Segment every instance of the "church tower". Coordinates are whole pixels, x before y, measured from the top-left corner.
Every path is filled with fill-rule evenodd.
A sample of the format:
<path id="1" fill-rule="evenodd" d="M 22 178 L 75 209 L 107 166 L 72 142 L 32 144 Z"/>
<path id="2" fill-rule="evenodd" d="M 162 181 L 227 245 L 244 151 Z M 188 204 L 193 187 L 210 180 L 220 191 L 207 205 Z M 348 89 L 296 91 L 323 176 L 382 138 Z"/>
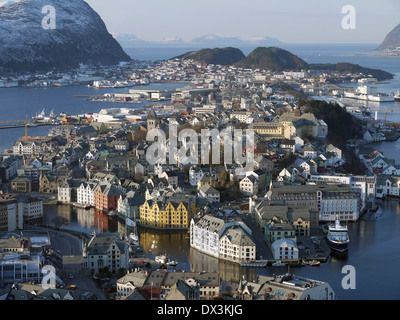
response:
<path id="1" fill-rule="evenodd" d="M 157 115 L 153 107 L 152 107 L 148 114 L 147 119 L 147 128 L 148 132 L 153 129 L 159 128 L 158 127 L 158 120 Z"/>

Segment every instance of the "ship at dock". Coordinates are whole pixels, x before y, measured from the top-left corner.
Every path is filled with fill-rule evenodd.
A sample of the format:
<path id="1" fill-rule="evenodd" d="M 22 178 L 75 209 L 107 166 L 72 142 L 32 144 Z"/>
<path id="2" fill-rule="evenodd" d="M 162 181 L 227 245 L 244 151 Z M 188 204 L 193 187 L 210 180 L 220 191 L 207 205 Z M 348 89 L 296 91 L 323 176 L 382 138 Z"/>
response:
<path id="1" fill-rule="evenodd" d="M 394 94 L 394 99 L 396 102 L 400 102 L 400 91 L 399 89 L 395 95 Z"/>
<path id="2" fill-rule="evenodd" d="M 339 219 L 336 219 L 335 223 L 328 226 L 328 231 L 326 236 L 328 245 L 331 250 L 341 253 L 347 252 L 348 250 L 348 244 L 350 241 L 348 233 L 348 229 L 346 226 L 342 226 L 340 223 Z"/>
<path id="3" fill-rule="evenodd" d="M 347 98 L 361 100 L 365 101 L 380 102 L 394 102 L 395 98 L 393 94 L 390 95 L 382 93 L 378 93 L 376 87 L 372 87 L 367 85 L 360 85 L 356 90 L 352 91 L 344 91 L 344 97 Z"/>

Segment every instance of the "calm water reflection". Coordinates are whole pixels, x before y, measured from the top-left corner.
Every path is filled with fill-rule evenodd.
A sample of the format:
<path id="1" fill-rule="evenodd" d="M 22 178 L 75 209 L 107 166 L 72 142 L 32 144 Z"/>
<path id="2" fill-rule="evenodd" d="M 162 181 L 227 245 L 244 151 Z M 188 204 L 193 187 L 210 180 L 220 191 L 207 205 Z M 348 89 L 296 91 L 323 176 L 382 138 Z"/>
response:
<path id="1" fill-rule="evenodd" d="M 305 277 L 328 282 L 335 291 L 339 298 L 344 300 L 371 299 L 377 300 L 384 299 L 400 299 L 400 292 L 397 287 L 400 283 L 400 275 L 398 271 L 400 264 L 400 213 L 399 200 L 387 200 L 382 202 L 382 210 L 367 220 L 362 220 L 348 225 L 350 238 L 349 251 L 347 256 L 331 256 L 328 262 L 323 264 L 319 267 L 309 267 L 291 268 L 290 273 Z M 286 273 L 287 269 L 283 267 L 257 268 L 242 268 L 237 264 L 216 259 L 190 248 L 188 233 L 184 231 L 167 231 L 138 227 L 140 241 L 149 257 L 153 258 L 157 255 L 167 252 L 169 257 L 179 262 L 178 269 L 197 272 L 204 271 L 218 271 L 222 279 L 230 281 L 237 281 L 243 277 L 252 281 L 258 274 L 269 275 Z M 57 217 L 65 219 L 65 223 L 62 228 L 75 230 L 89 233 L 94 230 L 98 232 L 118 232 L 122 238 L 133 230 L 127 230 L 123 221 L 109 217 L 101 211 L 92 209 L 88 210 L 59 205 L 59 206 L 45 206 L 45 221 L 50 225 L 55 225 Z M 342 267 L 349 264 L 356 268 L 356 290 L 344 290 L 341 285 L 343 277 L 347 274 L 342 274 Z"/>

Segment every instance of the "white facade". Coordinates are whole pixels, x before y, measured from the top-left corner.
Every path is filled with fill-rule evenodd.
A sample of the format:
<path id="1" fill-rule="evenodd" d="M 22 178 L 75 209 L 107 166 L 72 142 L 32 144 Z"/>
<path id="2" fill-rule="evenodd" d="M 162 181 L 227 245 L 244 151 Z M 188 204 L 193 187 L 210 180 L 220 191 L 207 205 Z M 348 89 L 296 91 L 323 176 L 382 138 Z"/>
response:
<path id="1" fill-rule="evenodd" d="M 94 192 L 95 188 L 98 184 L 93 182 L 94 183 L 88 182 L 90 183 L 82 183 L 77 189 L 77 203 L 84 205 L 89 204 L 89 205 L 94 206 Z"/>
<path id="2" fill-rule="evenodd" d="M 247 196 L 252 196 L 258 194 L 258 182 L 256 178 L 252 175 L 251 176 L 247 176 L 241 180 L 239 184 L 239 188 L 242 193 Z"/>
<path id="3" fill-rule="evenodd" d="M 203 168 L 191 167 L 189 171 L 189 182 L 191 186 L 197 186 L 198 184 L 198 183 L 208 171 L 201 169 Z"/>
<path id="4" fill-rule="evenodd" d="M 274 258 L 274 259 L 279 260 L 285 260 L 298 259 L 299 255 L 299 251 L 295 243 L 292 241 L 288 239 L 281 239 L 274 242 L 273 241 L 271 248 Z"/>
<path id="5" fill-rule="evenodd" d="M 360 211 L 359 202 L 359 198 L 354 194 L 347 194 L 343 193 L 338 196 L 323 195 L 323 192 L 319 191 L 317 193 L 317 200 L 319 211 L 319 221 L 333 221 L 338 218 L 342 221 L 357 221 L 359 217 Z"/>
<path id="6" fill-rule="evenodd" d="M 22 201 L 18 202 L 18 207 L 19 215 L 23 214 L 22 215 L 25 221 L 34 220 L 43 217 L 43 200 L 33 199 L 31 200 Z"/>
<path id="7" fill-rule="evenodd" d="M 236 228 L 228 228 L 220 239 L 219 257 L 223 259 L 230 260 L 238 262 L 242 261 L 255 260 L 256 258 L 256 246 L 254 242 L 250 239 L 240 227 Z"/>
<path id="8" fill-rule="evenodd" d="M 124 241 L 118 241 L 115 235 L 111 234 L 101 234 L 93 236 L 88 245 L 84 248 L 83 257 L 83 265 L 90 270 L 92 270 L 96 273 L 107 266 L 112 273 L 117 273 L 121 269 L 128 269 L 129 263 L 129 253 L 128 244 Z"/>
<path id="9" fill-rule="evenodd" d="M 40 154 L 41 150 L 41 149 L 40 145 L 39 145 L 34 142 L 24 142 L 20 141 L 20 142 L 15 144 L 13 147 L 13 152 L 14 154 L 23 155 L 29 155 Z"/>
<path id="10" fill-rule="evenodd" d="M 200 220 L 196 222 L 192 219 L 190 226 L 190 246 L 201 252 L 217 258 L 238 262 L 244 260 L 255 259 L 256 249 L 255 244 L 250 237 L 251 235 L 251 231 L 247 226 L 242 223 L 231 221 L 228 222 L 218 218 L 209 215 L 205 215 Z"/>

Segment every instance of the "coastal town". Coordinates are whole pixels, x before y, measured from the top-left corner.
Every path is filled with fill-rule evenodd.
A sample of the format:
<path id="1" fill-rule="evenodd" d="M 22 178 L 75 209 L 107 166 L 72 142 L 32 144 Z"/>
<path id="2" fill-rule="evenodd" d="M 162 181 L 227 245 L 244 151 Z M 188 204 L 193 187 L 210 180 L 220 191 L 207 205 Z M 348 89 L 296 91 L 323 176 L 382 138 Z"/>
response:
<path id="1" fill-rule="evenodd" d="M 400 196 L 400 166 L 370 145 L 379 141 L 396 141 L 400 136 L 400 129 L 389 120 L 378 120 L 373 111 L 355 106 L 343 99 L 394 103 L 400 95 L 379 93 L 373 85 L 381 80 L 370 74 L 307 70 L 282 72 L 203 63 L 176 58 L 152 63 L 136 61 L 100 71 L 90 67 L 80 68 L 78 75 L 53 75 L 2 79 L 2 86 L 44 87 L 49 86 L 82 85 L 97 88 L 99 94 L 75 97 L 92 101 L 111 101 L 113 106 L 97 113 L 71 114 L 41 114 L 20 124 L 10 122 L 6 124 L 25 127 L 25 136 L 17 138 L 0 156 L 0 298 L 11 300 L 336 300 L 336 294 L 328 282 L 290 274 L 291 268 L 316 268 L 327 262 L 332 254 L 345 255 L 348 241 L 345 225 L 379 216 L 379 199 Z M 188 244 L 196 253 L 252 272 L 258 269 L 278 268 L 280 274 L 235 278 L 223 277 L 223 271 L 211 270 L 192 264 L 189 271 L 166 252 L 149 256 L 155 244 L 145 246 L 141 234 L 145 229 L 184 232 Z M 78 209 L 82 220 L 94 218 L 102 226 L 118 220 L 118 232 L 111 232 L 102 227 L 90 233 L 67 230 L 62 217 L 45 222 L 44 217 L 49 205 Z M 253 140 L 241 139 L 239 153 L 246 161 L 226 161 L 221 154 L 232 154 L 233 148 L 219 132 L 232 134 L 238 132 L 253 132 Z M 152 131 L 165 138 L 166 159 L 178 161 L 151 161 L 156 140 L 148 139 Z M 48 136 L 29 136 L 30 126 L 49 126 Z M 150 83 L 174 83 L 183 85 L 175 89 L 148 89 Z M 203 133 L 207 133 L 205 157 L 195 160 L 185 154 L 200 154 L 204 146 Z M 117 93 L 108 93 L 107 88 L 121 88 Z M 53 267 L 48 275 L 42 271 L 45 266 Z M 209 161 L 214 155 L 218 150 L 218 161 Z M 216 141 L 210 132 L 218 132 Z M 345 84 L 358 84 L 356 89 Z"/>

